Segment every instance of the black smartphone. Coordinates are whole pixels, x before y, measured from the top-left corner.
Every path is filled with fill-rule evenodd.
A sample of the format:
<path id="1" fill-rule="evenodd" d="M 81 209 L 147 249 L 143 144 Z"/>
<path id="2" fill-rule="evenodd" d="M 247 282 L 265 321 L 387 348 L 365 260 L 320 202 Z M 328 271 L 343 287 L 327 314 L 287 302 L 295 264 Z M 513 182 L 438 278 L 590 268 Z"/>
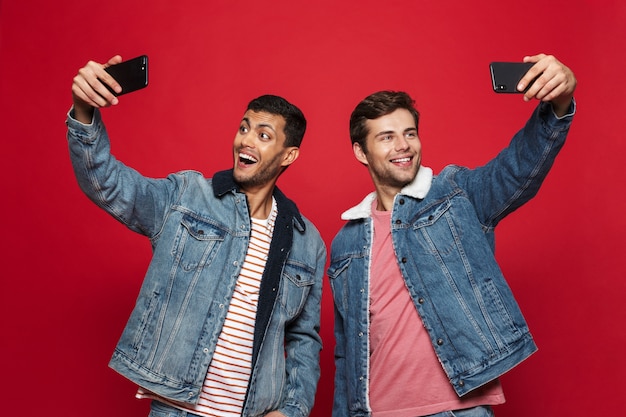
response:
<path id="1" fill-rule="evenodd" d="M 533 63 L 511 62 L 490 62 L 490 68 L 493 90 L 497 93 L 524 93 L 532 84 L 534 80 L 530 83 L 524 91 L 517 91 L 517 85 L 529 69 L 534 65 Z"/>
<path id="2" fill-rule="evenodd" d="M 113 94 L 117 96 L 125 94 L 144 88 L 148 85 L 148 58 L 146 54 L 132 59 L 127 60 L 115 65 L 110 66 L 105 69 L 120 85 L 123 90 L 119 93 L 114 92 L 109 86 L 103 83 Z"/>

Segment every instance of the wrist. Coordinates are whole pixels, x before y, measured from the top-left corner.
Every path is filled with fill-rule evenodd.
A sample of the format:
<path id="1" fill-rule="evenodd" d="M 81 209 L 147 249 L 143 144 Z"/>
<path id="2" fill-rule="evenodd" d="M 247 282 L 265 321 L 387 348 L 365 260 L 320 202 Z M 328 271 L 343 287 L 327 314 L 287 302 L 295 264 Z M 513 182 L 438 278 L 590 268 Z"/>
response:
<path id="1" fill-rule="evenodd" d="M 571 95 L 566 98 L 561 98 L 557 100 L 556 99 L 551 101 L 553 111 L 558 118 L 565 116 L 569 112 L 573 98 Z"/>
<path id="2" fill-rule="evenodd" d="M 74 119 L 84 124 L 91 124 L 93 119 L 94 112 L 94 108 L 91 106 L 75 102 L 73 106 L 73 115 Z"/>

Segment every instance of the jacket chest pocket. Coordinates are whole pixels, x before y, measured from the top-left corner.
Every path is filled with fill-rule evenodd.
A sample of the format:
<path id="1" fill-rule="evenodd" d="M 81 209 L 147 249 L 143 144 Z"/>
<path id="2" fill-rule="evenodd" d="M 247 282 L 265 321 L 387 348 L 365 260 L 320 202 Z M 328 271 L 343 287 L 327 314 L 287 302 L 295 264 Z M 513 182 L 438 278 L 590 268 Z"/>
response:
<path id="1" fill-rule="evenodd" d="M 281 300 L 282 305 L 290 319 L 298 315 L 301 311 L 306 301 L 311 288 L 314 283 L 314 268 L 304 264 L 292 261 L 288 261 L 284 268 L 283 273 Z"/>
<path id="2" fill-rule="evenodd" d="M 177 263 L 186 271 L 192 271 L 203 267 L 211 263 L 224 240 L 225 230 L 213 224 L 198 219 L 189 215 L 185 215 L 182 220 L 177 232 L 171 252 Z"/>
<path id="3" fill-rule="evenodd" d="M 455 216 L 452 215 L 453 207 L 451 200 L 445 200 L 439 205 L 433 208 L 419 217 L 414 224 L 414 229 L 421 237 L 418 241 L 426 251 L 440 255 L 452 253 L 460 244 L 463 232 L 462 225 L 458 222 L 454 221 Z"/>
<path id="4" fill-rule="evenodd" d="M 336 260 L 332 260 L 327 271 L 334 301 L 335 307 L 342 312 L 346 311 L 348 307 L 348 267 L 350 266 L 352 258 L 347 257 Z"/>

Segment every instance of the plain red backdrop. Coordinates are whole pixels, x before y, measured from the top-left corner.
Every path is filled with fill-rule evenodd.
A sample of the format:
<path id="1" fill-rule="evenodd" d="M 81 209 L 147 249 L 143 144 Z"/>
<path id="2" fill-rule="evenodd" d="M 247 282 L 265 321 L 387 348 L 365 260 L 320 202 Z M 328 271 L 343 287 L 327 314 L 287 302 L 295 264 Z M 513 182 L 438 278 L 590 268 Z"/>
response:
<path id="1" fill-rule="evenodd" d="M 338 216 L 372 189 L 367 172 L 352 156 L 346 125 L 352 108 L 367 94 L 382 89 L 402 89 L 413 95 L 422 114 L 420 129 L 425 163 L 437 171 L 450 162 L 476 167 L 492 157 L 524 122 L 534 107 L 517 96 L 492 93 L 487 65 L 493 60 L 521 60 L 525 54 L 552 53 L 574 70 L 578 79 L 578 112 L 566 145 L 538 197 L 500 224 L 496 252 L 541 350 L 503 378 L 508 403 L 495 409 L 498 417 L 615 415 L 623 410 L 622 380 L 625 373 L 624 242 L 624 145 L 623 137 L 626 3 L 619 1 L 446 1 L 272 1 L 112 0 L 105 2 L 2 0 L 0 7 L 0 131 L 2 147 L 1 213 L 2 222 L 0 315 L 3 416 L 145 416 L 149 403 L 134 399 L 135 387 L 106 365 L 132 307 L 150 256 L 149 242 L 122 227 L 86 199 L 76 185 L 67 156 L 64 119 L 71 102 L 71 79 L 90 58 L 101 62 L 118 53 L 127 59 L 143 53 L 150 55 L 150 87 L 122 98 L 120 106 L 103 111 L 117 157 L 146 175 L 159 176 L 190 167 L 208 175 L 231 166 L 230 146 L 247 101 L 263 93 L 281 94 L 301 107 L 310 122 L 300 158 L 278 183 L 318 227 L 328 244 L 342 223 Z M 330 416 L 333 385 L 332 301 L 325 281 L 322 326 L 322 375 L 313 417 Z"/>

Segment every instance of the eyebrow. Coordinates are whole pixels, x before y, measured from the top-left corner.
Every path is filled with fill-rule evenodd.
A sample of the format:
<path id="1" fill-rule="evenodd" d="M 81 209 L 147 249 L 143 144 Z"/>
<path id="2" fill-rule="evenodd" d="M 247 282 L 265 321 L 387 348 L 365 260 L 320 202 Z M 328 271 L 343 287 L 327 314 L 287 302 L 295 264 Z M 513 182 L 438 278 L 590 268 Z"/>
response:
<path id="1" fill-rule="evenodd" d="M 271 130 L 275 133 L 276 133 L 276 131 L 272 125 L 267 123 L 261 123 L 254 126 L 256 128 L 261 127 L 261 128 L 265 127 Z M 252 123 L 250 122 L 249 118 L 245 117 L 241 120 L 245 122 L 250 126 L 253 127 Z"/>
<path id="2" fill-rule="evenodd" d="M 391 130 L 386 130 L 388 131 L 382 131 L 375 135 L 375 137 L 378 137 L 387 135 L 391 134 L 395 134 L 395 131 Z M 413 127 L 409 127 L 411 128 L 406 128 L 402 133 L 404 134 L 410 132 L 417 132 L 417 128 Z"/>

